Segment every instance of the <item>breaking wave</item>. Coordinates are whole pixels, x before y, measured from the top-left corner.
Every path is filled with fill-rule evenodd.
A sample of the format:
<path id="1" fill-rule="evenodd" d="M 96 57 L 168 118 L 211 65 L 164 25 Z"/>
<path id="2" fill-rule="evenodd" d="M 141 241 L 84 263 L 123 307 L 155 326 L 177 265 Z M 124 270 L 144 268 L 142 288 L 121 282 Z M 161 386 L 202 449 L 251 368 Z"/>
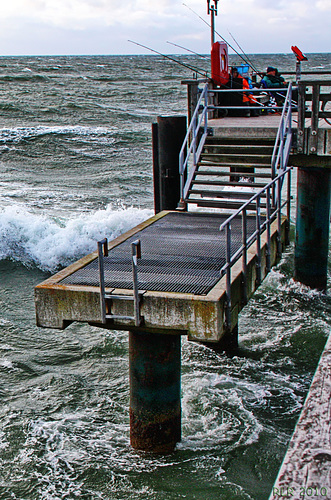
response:
<path id="1" fill-rule="evenodd" d="M 106 237 L 111 240 L 153 215 L 152 210 L 135 208 L 115 209 L 109 204 L 105 209 L 82 215 L 64 222 L 28 212 L 21 207 L 15 206 L 7 207 L 0 211 L 0 260 L 7 259 L 19 262 L 28 267 L 36 266 L 43 271 L 53 272 L 58 269 L 67 265 L 87 254 L 95 250 L 97 241 Z"/>

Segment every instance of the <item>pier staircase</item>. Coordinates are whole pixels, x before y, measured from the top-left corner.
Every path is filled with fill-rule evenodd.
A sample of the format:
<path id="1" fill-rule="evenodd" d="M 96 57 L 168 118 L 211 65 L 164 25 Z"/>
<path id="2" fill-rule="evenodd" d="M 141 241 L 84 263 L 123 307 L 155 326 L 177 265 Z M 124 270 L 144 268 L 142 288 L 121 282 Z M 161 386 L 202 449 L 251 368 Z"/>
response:
<path id="1" fill-rule="evenodd" d="M 272 171 L 272 157 L 274 145 L 274 138 L 260 138 L 243 137 L 239 138 L 227 137 L 207 137 L 206 141 L 185 199 L 186 204 L 195 204 L 200 207 L 235 209 L 239 208 L 259 190 L 265 186 L 275 175 Z M 261 207 L 265 206 L 262 199 Z"/>

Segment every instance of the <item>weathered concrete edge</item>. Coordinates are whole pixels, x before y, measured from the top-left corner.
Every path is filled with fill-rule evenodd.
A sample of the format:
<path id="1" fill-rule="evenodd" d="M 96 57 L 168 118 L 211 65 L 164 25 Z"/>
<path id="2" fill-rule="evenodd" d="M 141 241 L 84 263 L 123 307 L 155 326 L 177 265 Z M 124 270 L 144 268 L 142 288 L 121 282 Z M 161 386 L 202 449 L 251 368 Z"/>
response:
<path id="1" fill-rule="evenodd" d="M 331 449 L 330 444 L 331 410 L 331 336 L 329 336 L 322 354 L 307 396 L 277 478 L 270 496 L 269 500 L 289 499 L 300 500 L 308 498 L 315 499 L 330 498 L 331 492 Z"/>
<path id="2" fill-rule="evenodd" d="M 225 332 L 225 284 L 226 280 L 224 276 L 206 296 L 165 292 L 144 292 L 141 307 L 141 314 L 144 319 L 144 324 L 140 330 L 161 333 L 186 334 L 192 340 L 218 342 Z M 97 257 L 95 252 L 77 262 L 43 282 L 35 288 L 35 298 L 37 325 L 42 327 L 63 329 L 73 321 L 86 322 L 110 329 L 139 330 L 135 328 L 133 322 L 122 321 L 102 323 L 101 318 L 100 297 L 99 288 L 90 286 L 66 285 L 59 283 L 62 279 Z M 244 307 L 242 280 L 242 263 L 241 259 L 232 267 L 232 296 L 231 329 L 237 324 L 239 311 Z M 255 243 L 248 249 L 247 260 L 248 299 L 256 289 L 256 261 Z M 112 313 L 127 316 L 133 316 L 132 302 L 114 299 L 112 305 Z M 110 248 L 114 246 L 169 212 L 164 212 L 140 225 L 110 243 Z M 276 243 L 277 221 L 271 225 L 271 265 L 275 264 L 277 258 Z M 266 274 L 266 248 L 267 236 L 264 232 L 261 238 L 262 268 L 262 279 Z M 108 289 L 107 291 L 120 295 L 132 294 L 132 290 Z M 282 219 L 282 240 L 284 240 L 286 218 Z"/>

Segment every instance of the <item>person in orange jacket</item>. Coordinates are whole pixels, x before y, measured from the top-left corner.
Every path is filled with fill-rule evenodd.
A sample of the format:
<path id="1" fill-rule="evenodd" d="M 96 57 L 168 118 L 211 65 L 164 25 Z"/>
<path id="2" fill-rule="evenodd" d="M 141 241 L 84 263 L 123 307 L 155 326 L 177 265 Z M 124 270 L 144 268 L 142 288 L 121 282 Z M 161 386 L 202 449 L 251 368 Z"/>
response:
<path id="1" fill-rule="evenodd" d="M 231 70 L 229 82 L 228 84 L 231 89 L 239 88 L 245 90 L 249 90 L 250 88 L 249 84 L 246 78 L 241 75 L 236 67 L 232 67 Z M 252 94 L 247 92 L 242 92 L 242 101 L 244 106 L 252 105 L 256 105 L 256 100 Z M 245 111 L 245 116 L 250 116 L 251 114 L 248 109 L 246 113 Z"/>

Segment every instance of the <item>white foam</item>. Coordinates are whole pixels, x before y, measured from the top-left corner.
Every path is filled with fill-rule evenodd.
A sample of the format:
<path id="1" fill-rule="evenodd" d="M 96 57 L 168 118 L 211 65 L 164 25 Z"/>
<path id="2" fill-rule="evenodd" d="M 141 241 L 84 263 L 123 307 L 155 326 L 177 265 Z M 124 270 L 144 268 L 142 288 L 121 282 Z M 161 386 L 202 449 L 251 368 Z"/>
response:
<path id="1" fill-rule="evenodd" d="M 32 139 L 43 136 L 52 134 L 59 135 L 68 135 L 66 134 L 84 136 L 97 135 L 98 137 L 111 134 L 116 130 L 116 127 L 100 127 L 102 126 L 94 127 L 77 125 L 71 126 L 65 126 L 47 126 L 25 127 L 17 127 L 0 129 L 0 143 L 18 143 L 23 140 Z"/>
<path id="2" fill-rule="evenodd" d="M 20 262 L 28 266 L 36 266 L 42 270 L 52 272 L 61 267 L 65 266 L 87 254 L 96 250 L 97 242 L 105 237 L 111 240 L 148 218 L 154 213 L 150 210 L 134 208 L 114 209 L 109 205 L 105 209 L 82 215 L 62 223 L 41 215 L 30 213 L 19 206 L 12 206 L 4 208 L 0 213 L 0 259 L 9 259 Z"/>

